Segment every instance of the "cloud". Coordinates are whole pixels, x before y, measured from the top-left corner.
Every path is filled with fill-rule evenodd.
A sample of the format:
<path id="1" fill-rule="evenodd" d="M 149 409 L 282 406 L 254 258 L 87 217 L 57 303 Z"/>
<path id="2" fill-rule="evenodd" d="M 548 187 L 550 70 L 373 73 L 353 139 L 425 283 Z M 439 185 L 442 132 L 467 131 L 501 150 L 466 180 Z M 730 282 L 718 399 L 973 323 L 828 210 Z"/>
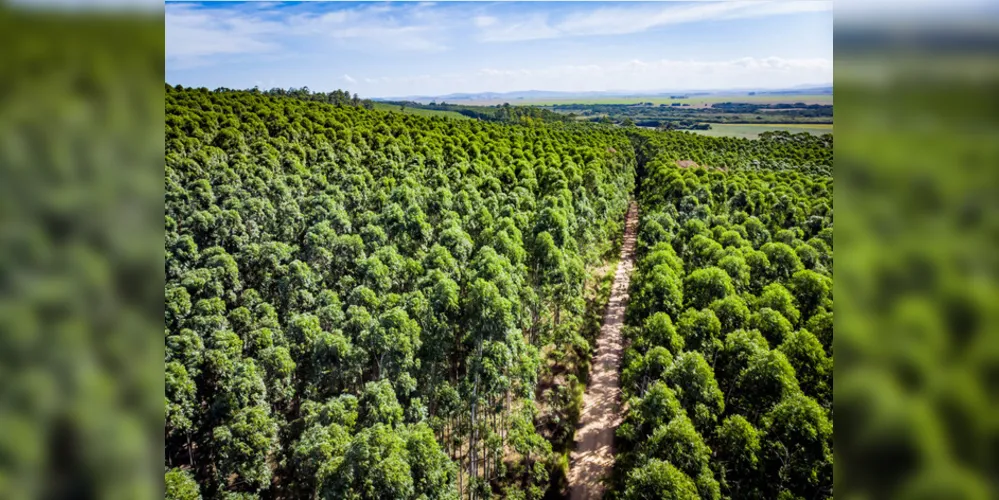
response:
<path id="1" fill-rule="evenodd" d="M 265 39 L 266 35 L 278 33 L 284 28 L 280 23 L 245 15 L 237 12 L 223 17 L 215 15 L 211 12 L 183 4 L 167 4 L 165 15 L 166 37 L 166 55 L 168 60 L 196 63 L 209 56 L 264 53 L 276 50 L 280 46 Z"/>
<path id="2" fill-rule="evenodd" d="M 514 21 L 492 22 L 480 33 L 480 40 L 488 42 L 500 42 L 533 40 L 557 37 L 561 34 L 558 30 L 550 26 L 545 15 L 540 14 L 531 16 L 525 20 L 518 22 Z"/>
<path id="3" fill-rule="evenodd" d="M 477 16 L 473 18 L 474 25 L 478 27 L 483 28 L 494 25 L 497 21 L 497 18 L 492 16 Z"/>
<path id="4" fill-rule="evenodd" d="M 376 45 L 381 48 L 389 48 L 407 51 L 440 51 L 446 49 L 446 45 L 436 41 L 428 36 L 429 29 L 424 27 L 399 27 L 365 26 L 361 25 L 330 31 L 327 36 L 336 39 L 350 39 L 366 41 Z"/>
<path id="5" fill-rule="evenodd" d="M 432 22 L 433 18 L 424 11 L 433 5 L 419 4 L 408 6 L 392 7 L 381 4 L 367 4 L 355 8 L 321 13 L 307 11 L 290 16 L 287 21 L 290 34 L 309 35 L 328 40 L 350 40 L 360 43 L 354 47 L 385 49 L 403 51 L 439 51 L 447 48 L 440 40 L 440 27 Z"/>
<path id="6" fill-rule="evenodd" d="M 722 16 L 740 8 L 741 2 L 714 2 L 685 6 L 661 6 L 636 8 L 632 7 L 620 7 L 602 8 L 588 12 L 571 15 L 557 25 L 557 29 L 560 33 L 571 36 L 618 34 L 634 33 L 669 24 L 678 24 L 705 20 Z"/>
<path id="7" fill-rule="evenodd" d="M 251 3 L 205 5 L 167 2 L 165 9 L 167 62 L 183 67 L 208 64 L 217 56 L 251 55 L 292 51 L 295 46 L 322 49 L 343 48 L 349 39 L 352 48 L 374 51 L 439 51 L 447 48 L 440 40 L 441 31 L 427 11 L 432 4 L 418 4 L 395 7 L 379 4 L 364 4 L 330 11 L 327 3 L 319 7 L 309 4 Z"/>
<path id="8" fill-rule="evenodd" d="M 806 0 L 764 1 L 747 0 L 743 1 L 721 1 L 682 3 L 665 2 L 659 3 L 624 3 L 610 7 L 593 8 L 586 4 L 554 21 L 547 15 L 536 16 L 528 23 L 512 24 L 495 20 L 486 25 L 475 23 L 481 29 L 479 39 L 492 42 L 509 41 L 519 41 L 572 36 L 615 35 L 637 33 L 664 26 L 698 22 L 752 18 L 831 10 L 833 2 L 826 0 Z"/>
<path id="9" fill-rule="evenodd" d="M 649 3 L 580 2 L 576 3 L 390 3 L 291 2 L 285 3 L 166 3 L 167 76 L 174 83 L 236 87 L 277 79 L 267 85 L 300 86 L 347 85 L 368 96 L 538 89 L 566 90 L 727 88 L 736 85 L 775 87 L 831 81 L 833 68 L 827 59 L 806 59 L 811 54 L 826 56 L 831 52 L 831 39 L 825 52 L 821 39 L 810 39 L 802 48 L 760 31 L 761 23 L 739 22 L 752 46 L 746 47 L 730 32 L 696 24 L 687 46 L 658 47 L 645 36 L 627 36 L 678 25 L 788 15 L 811 11 L 829 11 L 830 1 L 778 1 L 740 0 Z M 543 39 L 554 40 L 511 48 L 499 43 Z M 612 43 L 620 59 L 612 60 L 609 50 L 599 50 Z M 655 59 L 664 53 L 673 59 Z"/>

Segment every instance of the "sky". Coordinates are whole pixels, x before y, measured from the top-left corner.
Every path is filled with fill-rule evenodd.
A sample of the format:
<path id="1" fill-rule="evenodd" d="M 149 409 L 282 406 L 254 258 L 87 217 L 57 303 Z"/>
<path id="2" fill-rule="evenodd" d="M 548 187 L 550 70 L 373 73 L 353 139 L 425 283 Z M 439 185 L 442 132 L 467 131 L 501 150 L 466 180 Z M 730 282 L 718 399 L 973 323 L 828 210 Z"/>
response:
<path id="1" fill-rule="evenodd" d="M 434 96 L 460 92 L 563 91 L 679 91 L 745 88 L 787 88 L 802 85 L 831 84 L 833 76 L 833 2 L 825 0 L 730 1 L 602 2 L 251 2 L 166 2 L 166 83 L 188 86 L 241 88 L 306 87 L 316 91 L 343 89 L 368 97 Z"/>

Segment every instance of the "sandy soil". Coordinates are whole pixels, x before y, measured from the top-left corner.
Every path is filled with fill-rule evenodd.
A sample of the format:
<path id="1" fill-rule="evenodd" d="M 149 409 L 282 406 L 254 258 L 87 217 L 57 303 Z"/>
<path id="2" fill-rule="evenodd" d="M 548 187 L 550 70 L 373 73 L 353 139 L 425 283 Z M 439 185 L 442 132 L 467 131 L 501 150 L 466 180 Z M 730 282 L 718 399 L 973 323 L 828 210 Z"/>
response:
<path id="1" fill-rule="evenodd" d="M 621 422 L 620 380 L 619 375 L 623 346 L 622 329 L 627 302 L 630 277 L 634 264 L 634 250 L 638 220 L 637 207 L 633 202 L 628 211 L 620 262 L 617 268 L 606 313 L 599 337 L 591 370 L 590 383 L 584 396 L 582 413 L 575 438 L 576 448 L 571 454 L 569 480 L 572 500 L 600 499 L 605 491 L 604 480 L 609 477 L 614 461 L 614 432 Z"/>

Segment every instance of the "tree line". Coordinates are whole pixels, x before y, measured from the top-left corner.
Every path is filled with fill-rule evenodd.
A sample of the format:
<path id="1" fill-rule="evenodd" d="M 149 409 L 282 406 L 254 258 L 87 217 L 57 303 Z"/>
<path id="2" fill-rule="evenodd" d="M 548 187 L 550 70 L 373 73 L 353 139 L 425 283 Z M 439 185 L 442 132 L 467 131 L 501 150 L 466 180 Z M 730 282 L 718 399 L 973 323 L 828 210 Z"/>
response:
<path id="1" fill-rule="evenodd" d="M 363 107 L 367 109 L 374 109 L 373 100 L 360 98 L 357 93 L 352 94 L 348 91 L 339 89 L 328 92 L 311 91 L 307 85 L 300 88 L 293 87 L 286 89 L 276 87 L 268 90 L 260 90 L 258 86 L 251 89 L 233 89 L 225 87 L 216 88 L 212 92 L 219 93 L 234 92 L 238 93 L 243 92 L 278 97 L 286 97 L 310 101 L 314 101 L 341 106 Z M 184 88 L 178 85 L 179 90 Z"/>
<path id="2" fill-rule="evenodd" d="M 574 121 L 576 115 L 557 113 L 543 108 L 532 106 L 511 106 L 508 102 L 501 105 L 479 106 L 432 102 L 425 104 L 409 101 L 384 101 L 388 104 L 411 108 L 455 112 L 471 118 L 488 121 L 509 123 L 528 124 L 543 122 L 557 122 L 566 123 Z"/>

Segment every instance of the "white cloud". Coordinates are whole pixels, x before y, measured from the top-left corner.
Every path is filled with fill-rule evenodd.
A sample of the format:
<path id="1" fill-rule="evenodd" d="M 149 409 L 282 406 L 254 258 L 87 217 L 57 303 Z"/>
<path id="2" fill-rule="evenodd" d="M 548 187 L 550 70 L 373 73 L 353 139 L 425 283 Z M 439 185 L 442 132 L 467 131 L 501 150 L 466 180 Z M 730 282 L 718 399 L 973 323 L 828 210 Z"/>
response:
<path id="1" fill-rule="evenodd" d="M 383 48 L 389 48 L 408 51 L 441 51 L 447 47 L 428 36 L 430 29 L 422 27 L 400 27 L 362 26 L 364 25 L 332 30 L 328 33 L 329 37 L 336 39 L 354 39 L 369 42 Z"/>
<path id="2" fill-rule="evenodd" d="M 548 24 L 547 17 L 543 15 L 534 15 L 520 22 L 509 20 L 499 23 L 493 22 L 480 33 L 480 41 L 495 42 L 518 41 L 551 38 L 559 36 L 560 32 Z"/>
<path id="3" fill-rule="evenodd" d="M 185 5 L 167 4 L 165 15 L 166 39 L 166 59 L 195 64 L 209 56 L 222 55 L 265 53 L 276 50 L 278 45 L 264 39 L 264 35 L 279 33 L 283 28 L 282 24 L 237 13 L 222 17 L 214 15 L 210 12 Z"/>
<path id="4" fill-rule="evenodd" d="M 166 52 L 168 61 L 180 67 L 187 67 L 208 64 L 213 56 L 259 54 L 287 50 L 290 44 L 305 41 L 311 47 L 340 48 L 347 39 L 352 41 L 352 48 L 373 50 L 438 51 L 447 48 L 440 40 L 441 31 L 425 11 L 433 5 L 425 4 L 393 8 L 387 5 L 369 4 L 327 12 L 320 11 L 307 4 L 293 6 L 270 4 L 251 3 L 206 8 L 194 4 L 166 3 Z M 422 13 L 407 16 L 418 9 Z"/>
<path id="5" fill-rule="evenodd" d="M 385 16 L 386 11 L 395 13 L 388 5 L 372 4 L 349 10 L 342 10 L 320 14 L 305 12 L 291 16 L 288 20 L 289 34 L 296 35 L 308 34 L 327 39 L 342 40 L 353 40 L 369 48 L 389 49 L 408 51 L 439 51 L 447 47 L 438 40 L 440 33 L 438 27 L 429 22 L 425 14 L 418 14 L 412 20 L 405 17 L 408 11 L 399 12 L 402 16 Z M 426 5 L 416 5 L 416 9 L 425 9 Z M 410 22 L 416 18 L 420 18 L 423 22 Z"/>
<path id="6" fill-rule="evenodd" d="M 492 16 L 476 16 L 473 20 L 474 24 L 478 27 L 482 28 L 487 27 L 493 25 L 497 22 L 497 18 Z"/>
<path id="7" fill-rule="evenodd" d="M 277 78 L 282 86 L 319 86 L 337 81 L 369 96 L 539 89 L 583 91 L 625 88 L 630 90 L 730 88 L 734 85 L 773 87 L 832 81 L 832 68 L 830 60 L 804 58 L 819 41 L 802 50 L 786 50 L 786 46 L 765 41 L 768 47 L 744 51 L 730 33 L 715 33 L 708 28 L 689 42 L 695 47 L 649 48 L 647 41 L 637 48 L 634 37 L 621 36 L 611 40 L 595 36 L 623 35 L 682 24 L 784 15 L 808 11 L 828 11 L 832 3 L 826 0 L 777 1 L 737 0 L 651 3 L 534 3 L 513 7 L 502 4 L 441 3 L 436 5 L 411 3 L 238 3 L 194 4 L 166 3 L 167 58 L 168 72 L 202 66 L 196 73 L 212 74 L 209 86 L 239 86 L 257 79 Z M 577 36 L 582 38 L 568 42 L 536 43 L 520 52 L 481 43 L 565 38 Z M 620 48 L 620 60 L 595 59 L 586 54 L 586 48 L 611 43 Z M 733 40 L 724 48 L 700 50 L 696 45 L 701 39 Z M 770 57 L 738 58 L 750 54 L 760 56 L 770 54 L 805 54 L 798 59 Z M 236 63 L 242 71 L 246 76 L 229 75 Z M 446 57 L 420 55 L 448 50 Z M 654 59 L 659 54 L 671 54 L 669 60 Z M 481 65 L 482 59 L 494 61 L 488 68 Z M 567 47 L 578 47 L 578 52 L 567 52 Z M 282 70 L 275 73 L 274 64 L 281 64 Z M 700 60 L 682 60 L 689 55 Z"/>
<path id="8" fill-rule="evenodd" d="M 662 2 L 658 3 L 624 3 L 610 7 L 602 7 L 595 9 L 585 8 L 569 13 L 557 21 L 553 21 L 547 16 L 537 16 L 525 23 L 498 22 L 495 18 L 488 24 L 475 23 L 481 29 L 479 38 L 483 41 L 519 41 L 570 36 L 614 35 L 636 33 L 664 26 L 716 20 L 729 20 L 832 10 L 832 2 L 828 0 L 793 0 L 771 1 L 746 0 L 742 1 L 720 1 L 685 3 Z"/>
<path id="9" fill-rule="evenodd" d="M 732 11 L 740 9 L 743 2 L 713 2 L 692 5 L 672 6 L 658 5 L 650 7 L 642 4 L 640 8 L 628 7 L 609 7 L 569 16 L 555 27 L 559 32 L 569 36 L 635 33 L 659 26 L 699 21 L 727 15 Z"/>

